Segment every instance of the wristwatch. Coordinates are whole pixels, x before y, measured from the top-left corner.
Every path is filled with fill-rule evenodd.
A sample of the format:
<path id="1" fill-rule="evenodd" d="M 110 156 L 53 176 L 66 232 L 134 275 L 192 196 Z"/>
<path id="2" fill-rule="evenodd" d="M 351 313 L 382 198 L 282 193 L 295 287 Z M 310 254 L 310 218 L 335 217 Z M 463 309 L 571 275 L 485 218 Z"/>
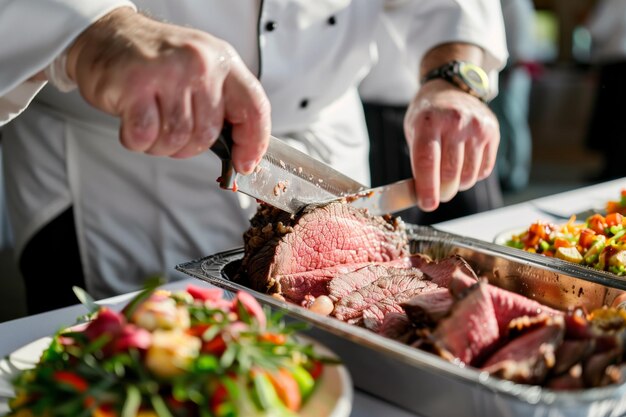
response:
<path id="1" fill-rule="evenodd" d="M 473 96 L 474 96 L 485 102 L 490 92 L 489 85 L 489 78 L 483 69 L 474 64 L 467 62 L 455 60 L 445 64 L 429 72 L 422 78 L 421 83 L 423 84 L 427 81 L 440 78 L 447 81 Z"/>

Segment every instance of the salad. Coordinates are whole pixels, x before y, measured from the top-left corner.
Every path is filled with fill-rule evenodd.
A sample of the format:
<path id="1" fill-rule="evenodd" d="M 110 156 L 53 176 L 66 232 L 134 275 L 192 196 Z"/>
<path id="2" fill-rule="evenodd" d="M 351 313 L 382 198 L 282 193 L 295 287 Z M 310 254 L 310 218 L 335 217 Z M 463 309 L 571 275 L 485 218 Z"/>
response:
<path id="1" fill-rule="evenodd" d="M 317 356 L 312 346 L 297 341 L 293 336 L 298 326 L 286 326 L 279 315 L 264 310 L 252 296 L 245 292 L 238 292 L 233 300 L 224 299 L 221 289 L 190 286 L 184 291 L 173 293 L 157 289 L 154 284 L 140 293 L 120 312 L 98 306 L 82 290 L 76 293 L 91 310 L 87 323 L 58 332 L 33 369 L 22 372 L 13 382 L 16 395 L 10 402 L 11 416 L 18 417 L 42 416 L 144 417 L 205 416 L 294 416 L 315 390 L 316 382 L 327 363 L 336 362 L 331 358 Z"/>
<path id="2" fill-rule="evenodd" d="M 626 275 L 626 217 L 619 212 L 615 211 L 604 216 L 600 214 L 595 214 L 587 218 L 585 223 L 576 223 L 573 215 L 565 225 L 557 225 L 552 223 L 540 221 L 535 222 L 525 231 L 512 237 L 506 241 L 506 245 L 527 251 L 561 259 L 621 275 Z"/>
<path id="3" fill-rule="evenodd" d="M 606 205 L 606 212 L 610 214 L 611 213 L 619 213 L 626 216 L 626 189 L 622 189 L 620 192 L 620 199 L 615 201 L 615 200 L 608 201 Z"/>

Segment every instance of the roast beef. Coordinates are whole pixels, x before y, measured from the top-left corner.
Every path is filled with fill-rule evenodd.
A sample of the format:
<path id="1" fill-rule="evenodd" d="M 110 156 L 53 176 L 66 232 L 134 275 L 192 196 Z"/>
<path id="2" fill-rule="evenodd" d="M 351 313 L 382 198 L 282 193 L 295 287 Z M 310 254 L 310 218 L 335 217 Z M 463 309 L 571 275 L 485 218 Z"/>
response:
<path id="1" fill-rule="evenodd" d="M 393 267 L 409 267 L 407 258 L 400 258 L 396 260 L 382 264 L 368 264 L 368 265 L 350 272 L 338 275 L 328 282 L 327 289 L 328 296 L 335 302 L 339 301 L 343 297 L 375 281 L 380 278 L 394 274 Z M 415 271 L 416 274 L 422 275 L 419 271 Z"/>
<path id="2" fill-rule="evenodd" d="M 411 262 L 413 266 L 421 270 L 425 275 L 429 279 L 439 286 L 449 288 L 452 277 L 458 270 L 463 275 L 469 277 L 468 286 L 472 285 L 477 279 L 476 273 L 468 263 L 458 255 L 454 255 L 434 262 L 430 257 L 421 254 L 417 254 L 410 257 Z"/>
<path id="3" fill-rule="evenodd" d="M 415 335 L 414 329 L 406 315 L 407 314 L 392 312 L 385 316 L 383 321 L 378 331 L 381 335 L 406 344 L 410 343 Z"/>
<path id="4" fill-rule="evenodd" d="M 514 318 L 522 316 L 536 316 L 543 313 L 552 316 L 561 316 L 563 313 L 546 306 L 519 294 L 490 285 L 489 286 L 489 291 L 493 304 L 500 331 L 504 336 L 510 323 Z"/>
<path id="5" fill-rule="evenodd" d="M 274 281 L 280 283 L 280 293 L 285 299 L 298 304 L 308 295 L 316 297 L 320 295 L 329 295 L 328 285 L 335 277 L 348 275 L 361 270 L 376 266 L 369 263 L 359 263 L 355 264 L 343 264 L 321 269 L 317 269 L 289 274 L 279 275 L 274 278 Z"/>
<path id="6" fill-rule="evenodd" d="M 578 363 L 582 363 L 593 351 L 595 347 L 595 343 L 593 339 L 583 339 L 581 340 L 564 340 L 563 342 L 558 348 L 556 352 L 556 363 L 552 372 L 556 375 L 560 375 L 569 371 L 572 367 Z"/>
<path id="7" fill-rule="evenodd" d="M 488 284 L 482 280 L 469 289 L 464 298 L 456 302 L 452 307 L 451 314 L 439 322 L 432 334 L 431 342 L 436 352 L 450 361 L 459 360 L 467 364 L 475 364 L 483 357 L 489 354 L 495 347 L 499 340 L 500 334 L 491 297 L 488 291 Z"/>
<path id="8" fill-rule="evenodd" d="M 558 389 L 577 389 L 582 387 L 599 386 L 618 381 L 620 376 L 618 365 L 622 360 L 626 335 L 626 315 L 618 311 L 597 311 L 588 315 L 583 309 L 576 309 L 565 314 L 512 292 L 495 287 L 480 279 L 468 263 L 457 255 L 434 261 L 426 255 L 408 255 L 408 241 L 402 221 L 389 217 L 371 216 L 365 211 L 340 203 L 335 203 L 293 215 L 263 205 L 251 221 L 251 227 L 244 236 L 245 252 L 238 278 L 253 289 L 274 294 L 323 314 L 330 314 L 338 319 L 362 326 L 411 346 L 428 349 L 448 360 L 481 368 L 495 376 L 522 383 L 541 384 Z M 323 313 L 313 308 L 320 299 L 328 303 Z"/>
<path id="9" fill-rule="evenodd" d="M 579 390 L 584 388 L 584 383 L 582 379 L 582 368 L 580 364 L 578 364 L 570 369 L 568 373 L 550 378 L 545 385 L 549 388 L 555 390 Z"/>
<path id="10" fill-rule="evenodd" d="M 558 316 L 550 319 L 544 326 L 532 330 L 516 338 L 498 351 L 485 362 L 483 369 L 493 375 L 519 383 L 536 384 L 543 382 L 548 372 L 556 364 L 555 353 L 565 334 L 563 317 Z"/>
<path id="11" fill-rule="evenodd" d="M 448 314 L 450 310 L 454 300 L 452 296 L 447 288 L 438 288 L 427 293 L 421 293 L 413 297 L 407 301 L 401 304 L 409 319 L 418 327 L 434 325 Z"/>
<path id="12" fill-rule="evenodd" d="M 282 277 L 292 277 L 297 274 L 309 271 L 331 268 L 337 265 L 355 265 L 371 262 L 386 262 L 406 256 L 408 252 L 408 242 L 403 221 L 389 216 L 370 216 L 366 210 L 358 209 L 342 203 L 333 203 L 303 212 L 296 215 L 290 215 L 280 210 L 262 205 L 251 220 L 251 228 L 244 234 L 245 252 L 239 276 L 245 284 L 258 291 L 282 294 Z"/>
<path id="13" fill-rule="evenodd" d="M 393 313 L 402 313 L 402 308 L 395 298 L 391 299 L 386 299 L 375 303 L 367 307 L 362 314 L 363 323 L 364 327 L 378 333 L 386 316 L 387 315 Z"/>
<path id="14" fill-rule="evenodd" d="M 336 303 L 333 315 L 342 321 L 346 321 L 352 323 L 361 323 L 362 313 L 367 307 L 379 301 L 389 299 L 397 303 L 404 302 L 420 292 L 425 292 L 434 290 L 438 287 L 430 281 L 421 279 L 420 275 L 415 275 L 413 269 L 408 270 L 397 270 L 396 275 L 380 278 L 366 286 L 359 289 L 344 297 Z"/>

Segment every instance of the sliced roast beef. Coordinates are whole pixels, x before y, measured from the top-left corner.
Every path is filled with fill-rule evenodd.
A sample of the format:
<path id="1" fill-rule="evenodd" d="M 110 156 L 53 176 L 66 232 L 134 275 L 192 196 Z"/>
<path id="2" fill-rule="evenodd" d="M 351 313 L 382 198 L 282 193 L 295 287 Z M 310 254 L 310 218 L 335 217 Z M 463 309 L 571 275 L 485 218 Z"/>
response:
<path id="1" fill-rule="evenodd" d="M 476 282 L 477 278 L 475 271 L 472 268 L 464 259 L 457 255 L 452 256 L 436 261 L 432 261 L 430 257 L 422 255 L 412 255 L 410 258 L 413 266 L 420 269 L 428 278 L 439 286 L 449 288 L 452 276 L 455 272 L 460 271 L 461 274 L 470 278 L 468 286 Z"/>
<path id="2" fill-rule="evenodd" d="M 492 351 L 499 340 L 499 330 L 491 298 L 488 291 L 488 284 L 482 279 L 468 291 L 464 298 L 456 302 L 452 307 L 450 315 L 439 322 L 431 336 L 431 342 L 436 352 L 446 359 L 452 361 L 457 359 L 467 364 L 473 364 Z"/>
<path id="3" fill-rule="evenodd" d="M 375 332 L 378 332 L 386 316 L 391 313 L 402 313 L 402 308 L 398 302 L 394 299 L 385 299 L 368 306 L 362 313 L 363 324 L 365 328 L 369 329 Z"/>
<path id="4" fill-rule="evenodd" d="M 500 331 L 504 336 L 511 320 L 521 316 L 528 316 L 532 317 L 544 313 L 550 316 L 560 316 L 564 313 L 546 306 L 519 294 L 490 285 L 489 286 L 489 292 L 491 296 Z"/>
<path id="5" fill-rule="evenodd" d="M 408 267 L 407 262 L 408 258 L 404 257 L 390 262 L 378 264 L 369 264 L 361 268 L 340 275 L 336 275 L 333 279 L 328 282 L 327 289 L 328 294 L 331 299 L 336 302 L 345 296 L 363 287 L 380 278 L 394 274 L 393 267 Z M 415 275 L 421 277 L 421 272 L 415 268 Z"/>
<path id="6" fill-rule="evenodd" d="M 344 297 L 336 304 L 333 315 L 343 321 L 347 321 L 353 323 L 361 323 L 362 312 L 370 305 L 382 300 L 389 299 L 394 300 L 399 303 L 408 300 L 413 296 L 421 292 L 431 291 L 438 287 L 430 281 L 417 279 L 411 271 L 397 270 L 397 274 L 381 278 L 359 289 Z"/>
<path id="7" fill-rule="evenodd" d="M 563 318 L 558 316 L 551 319 L 549 324 L 530 331 L 514 339 L 490 357 L 484 364 L 482 369 L 496 376 L 519 383 L 538 384 L 543 382 L 548 372 L 555 365 L 555 351 L 562 340 L 565 332 Z"/>
<path id="8" fill-rule="evenodd" d="M 406 344 L 410 343 L 415 336 L 414 329 L 405 313 L 400 313 L 392 312 L 385 315 L 383 322 L 379 328 L 378 333 L 389 338 Z"/>
<path id="9" fill-rule="evenodd" d="M 447 288 L 438 288 L 427 293 L 422 293 L 415 296 L 401 305 L 411 322 L 418 327 L 434 325 L 448 314 L 452 306 L 454 299 Z"/>
<path id="10" fill-rule="evenodd" d="M 332 267 L 276 276 L 273 281 L 277 284 L 277 290 L 285 299 L 298 304 L 308 295 L 315 297 L 322 295 L 328 295 L 328 283 L 336 277 L 352 273 L 356 270 L 360 270 L 370 267 L 377 267 L 369 263 L 360 263 L 355 264 L 337 265 Z"/>
<path id="11" fill-rule="evenodd" d="M 546 382 L 545 386 L 552 389 L 557 390 L 579 390 L 584 388 L 584 383 L 582 377 L 582 367 L 580 364 L 576 364 L 571 367 L 567 373 L 557 376 L 551 378 Z"/>
<path id="12" fill-rule="evenodd" d="M 556 352 L 556 363 L 552 372 L 555 375 L 559 375 L 567 373 L 575 365 L 585 360 L 593 351 L 595 347 L 595 341 L 592 339 L 583 339 L 579 340 L 564 340 L 563 342 L 558 348 Z"/>
<path id="13" fill-rule="evenodd" d="M 244 234 L 245 250 L 240 277 L 247 280 L 246 284 L 259 291 L 281 294 L 282 288 L 282 277 L 313 270 L 324 269 L 339 265 L 360 264 L 370 262 L 386 262 L 406 256 L 408 252 L 408 242 L 403 223 L 399 219 L 388 216 L 372 216 L 366 211 L 341 203 L 333 203 L 294 215 L 265 206 L 261 207 L 251 221 L 251 228 Z"/>
<path id="14" fill-rule="evenodd" d="M 607 373 L 607 368 L 608 366 L 621 362 L 622 349 L 618 347 L 616 348 L 591 355 L 583 364 L 583 374 L 582 376 L 586 386 L 591 387 L 596 387 L 605 385 L 608 383 L 618 382 L 615 380 L 610 380 L 615 378 L 614 373 L 611 372 Z"/>

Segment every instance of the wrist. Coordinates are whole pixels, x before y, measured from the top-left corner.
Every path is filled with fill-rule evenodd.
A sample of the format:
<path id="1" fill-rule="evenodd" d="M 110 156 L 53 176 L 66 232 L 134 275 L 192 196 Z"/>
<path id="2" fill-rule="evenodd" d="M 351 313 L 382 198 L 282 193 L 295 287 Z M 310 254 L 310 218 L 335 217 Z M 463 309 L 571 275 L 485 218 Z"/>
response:
<path id="1" fill-rule="evenodd" d="M 136 15 L 137 11 L 133 7 L 124 6 L 116 9 L 108 13 L 86 28 L 74 41 L 66 50 L 66 54 L 65 71 L 69 80 L 76 82 L 78 62 L 88 46 L 92 44 L 91 49 L 98 49 L 97 42 L 110 37 L 114 35 L 115 28 L 120 22 L 124 22 L 129 16 Z M 92 45 L 96 43 L 95 47 Z"/>
<path id="2" fill-rule="evenodd" d="M 489 78 L 485 71 L 480 67 L 469 62 L 458 60 L 452 60 L 436 68 L 432 69 L 424 75 L 420 81 L 422 85 L 427 82 L 440 79 L 445 81 L 453 85 L 463 91 L 485 102 L 490 94 Z"/>

